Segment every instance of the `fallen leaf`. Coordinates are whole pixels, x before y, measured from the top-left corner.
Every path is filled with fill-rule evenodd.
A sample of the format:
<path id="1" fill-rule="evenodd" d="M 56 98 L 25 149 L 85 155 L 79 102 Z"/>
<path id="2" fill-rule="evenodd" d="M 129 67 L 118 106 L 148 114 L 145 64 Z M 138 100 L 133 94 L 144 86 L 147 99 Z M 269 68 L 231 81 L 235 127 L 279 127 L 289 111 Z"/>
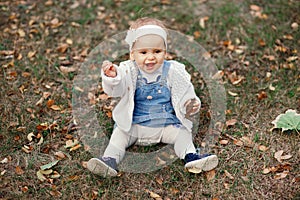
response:
<path id="1" fill-rule="evenodd" d="M 163 184 L 163 179 L 160 177 L 156 177 L 156 179 L 155 179 L 158 184 L 161 185 Z"/>
<path id="2" fill-rule="evenodd" d="M 24 170 L 19 166 L 16 166 L 15 171 L 17 175 L 21 175 L 24 174 Z"/>
<path id="3" fill-rule="evenodd" d="M 49 99 L 46 104 L 49 109 L 52 105 L 54 105 L 54 100 L 53 99 Z"/>
<path id="4" fill-rule="evenodd" d="M 240 146 L 240 147 L 244 145 L 244 143 L 242 141 L 238 140 L 234 140 L 233 142 L 236 146 Z"/>
<path id="5" fill-rule="evenodd" d="M 300 114 L 298 114 L 295 110 L 289 109 L 284 113 L 286 114 L 281 114 L 277 116 L 275 120 L 271 122 L 274 126 L 271 130 L 278 128 L 283 130 L 281 131 L 283 132 L 289 130 L 300 130 Z"/>
<path id="6" fill-rule="evenodd" d="M 234 97 L 238 96 L 238 93 L 233 93 L 235 92 L 228 91 L 228 94 Z"/>
<path id="7" fill-rule="evenodd" d="M 208 181 L 210 181 L 214 179 L 216 174 L 216 172 L 213 168 L 213 170 L 211 170 L 205 173 L 207 180 Z"/>
<path id="8" fill-rule="evenodd" d="M 246 136 L 244 136 L 240 139 L 246 147 L 253 147 L 254 145 L 254 144 L 250 138 Z"/>
<path id="9" fill-rule="evenodd" d="M 224 170 L 224 172 L 226 176 L 227 177 L 232 180 L 234 180 L 234 177 L 226 170 Z"/>
<path id="10" fill-rule="evenodd" d="M 230 142 L 227 140 L 220 140 L 219 143 L 223 145 L 226 145 Z"/>
<path id="11" fill-rule="evenodd" d="M 186 168 L 187 171 L 191 173 L 197 174 L 202 172 L 202 169 L 194 167 L 193 167 Z"/>
<path id="12" fill-rule="evenodd" d="M 60 111 L 62 109 L 57 105 L 53 105 L 49 107 L 51 108 L 51 109 L 56 111 Z"/>
<path id="13" fill-rule="evenodd" d="M 36 174 L 38 178 L 38 179 L 43 182 L 44 181 L 48 179 L 42 174 L 40 170 L 39 171 L 38 170 Z"/>
<path id="14" fill-rule="evenodd" d="M 77 71 L 78 70 L 74 67 L 70 67 L 60 66 L 59 68 L 62 73 L 66 74 Z"/>
<path id="15" fill-rule="evenodd" d="M 8 158 L 5 157 L 4 159 L 0 161 L 1 164 L 7 164 L 8 162 Z"/>
<path id="16" fill-rule="evenodd" d="M 297 30 L 299 26 L 298 23 L 294 22 L 291 24 L 292 29 Z"/>
<path id="17" fill-rule="evenodd" d="M 156 199 L 156 200 L 161 199 L 162 199 L 160 195 L 158 195 L 158 194 L 146 189 L 146 190 L 150 195 L 150 197 Z"/>
<path id="18" fill-rule="evenodd" d="M 250 4 L 250 9 L 254 11 L 261 11 L 261 7 L 260 7 L 256 5 L 252 4 L 251 6 Z"/>
<path id="19" fill-rule="evenodd" d="M 57 152 L 55 152 L 54 155 L 58 157 L 60 159 L 64 159 L 66 156 L 63 152 L 59 151 Z"/>
<path id="20" fill-rule="evenodd" d="M 262 100 L 268 97 L 266 92 L 264 91 L 260 91 L 258 95 L 257 93 L 257 96 L 258 100 Z"/>
<path id="21" fill-rule="evenodd" d="M 69 47 L 69 45 L 67 44 L 62 44 L 58 47 L 57 48 L 56 50 L 60 53 L 65 53 L 66 51 Z"/>
<path id="22" fill-rule="evenodd" d="M 284 151 L 282 150 L 280 150 L 276 152 L 275 151 L 274 158 L 280 162 L 282 162 L 281 157 Z"/>
<path id="23" fill-rule="evenodd" d="M 44 175 L 49 175 L 54 171 L 51 169 L 48 169 L 44 170 L 38 170 Z"/>
<path id="24" fill-rule="evenodd" d="M 43 170 L 49 169 L 56 165 L 59 161 L 60 160 L 56 160 L 56 161 L 51 162 L 47 164 L 40 166 L 40 169 Z"/>
<path id="25" fill-rule="evenodd" d="M 36 52 L 37 51 L 29 51 L 27 55 L 28 58 L 31 58 L 35 56 Z"/>
<path id="26" fill-rule="evenodd" d="M 267 174 L 271 172 L 271 169 L 270 168 L 267 168 L 263 169 L 262 173 L 265 174 Z"/>
<path id="27" fill-rule="evenodd" d="M 26 186 L 25 186 L 21 188 L 22 192 L 25 193 L 28 191 L 28 187 Z"/>
<path id="28" fill-rule="evenodd" d="M 232 126 L 233 126 L 237 123 L 237 119 L 231 119 L 226 121 L 226 125 L 227 127 Z"/>
<path id="29" fill-rule="evenodd" d="M 259 145 L 258 150 L 259 148 L 259 150 L 264 152 L 268 150 L 269 148 L 263 145 Z"/>
<path id="30" fill-rule="evenodd" d="M 161 166 L 166 164 L 166 161 L 162 160 L 160 157 L 156 157 L 156 166 Z"/>
<path id="31" fill-rule="evenodd" d="M 69 151 L 74 151 L 80 148 L 81 146 L 81 144 L 77 144 L 69 149 L 71 150 Z"/>
<path id="32" fill-rule="evenodd" d="M 274 177 L 274 179 L 278 179 L 276 180 L 281 179 L 282 179 L 286 177 L 289 173 L 289 171 L 285 171 L 281 173 L 277 173 Z"/>
<path id="33" fill-rule="evenodd" d="M 36 137 L 34 133 L 32 132 L 28 134 L 27 137 L 28 141 L 30 141 L 30 143 L 33 139 L 33 137 Z"/>
<path id="34" fill-rule="evenodd" d="M 22 29 L 18 29 L 18 35 L 21 37 L 25 37 L 26 34 L 24 30 Z"/>

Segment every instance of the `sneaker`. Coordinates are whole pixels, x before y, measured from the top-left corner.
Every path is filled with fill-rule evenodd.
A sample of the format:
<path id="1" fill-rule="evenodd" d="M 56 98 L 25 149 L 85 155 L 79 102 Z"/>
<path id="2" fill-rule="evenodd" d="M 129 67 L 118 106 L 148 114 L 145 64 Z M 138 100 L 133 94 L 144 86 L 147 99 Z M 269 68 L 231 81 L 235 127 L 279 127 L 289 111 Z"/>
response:
<path id="1" fill-rule="evenodd" d="M 188 153 L 190 154 L 186 154 L 185 159 L 184 157 L 185 167 L 189 172 L 194 173 L 199 173 L 203 171 L 209 171 L 215 168 L 218 164 L 218 158 L 216 155 L 208 154 L 201 154 L 201 155 L 194 153 Z"/>
<path id="2" fill-rule="evenodd" d="M 118 172 L 117 171 L 117 166 L 116 159 L 109 157 L 103 157 L 101 158 L 93 158 L 88 161 L 87 166 L 88 170 L 95 174 L 99 175 L 103 177 L 110 176 L 117 176 Z"/>

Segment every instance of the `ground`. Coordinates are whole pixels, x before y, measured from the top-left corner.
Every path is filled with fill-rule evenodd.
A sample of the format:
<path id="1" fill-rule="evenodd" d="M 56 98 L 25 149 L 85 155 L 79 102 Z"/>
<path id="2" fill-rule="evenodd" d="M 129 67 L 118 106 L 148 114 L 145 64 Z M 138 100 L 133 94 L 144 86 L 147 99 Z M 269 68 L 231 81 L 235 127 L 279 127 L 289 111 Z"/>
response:
<path id="1" fill-rule="evenodd" d="M 0 124 L 0 152 L 0 199 L 190 199 L 300 199 L 300 140 L 299 131 L 293 130 L 283 132 L 279 129 L 273 129 L 272 121 L 279 115 L 290 109 L 300 112 L 300 71 L 299 67 L 300 35 L 300 2 L 295 0 L 256 1 L 252 0 L 238 1 L 221 0 L 180 1 L 158 0 L 152 1 L 100 0 L 32 1 L 9 1 L 1 0 L 0 5 L 0 39 L 0 61 L 1 65 L 0 82 Z M 111 110 L 110 103 L 116 101 L 103 94 L 100 77 L 96 75 L 95 85 L 88 90 L 75 84 L 82 74 L 83 68 L 90 57 L 90 53 L 98 44 L 127 29 L 131 21 L 144 16 L 156 17 L 164 21 L 168 28 L 181 32 L 204 47 L 218 70 L 216 76 L 226 93 L 225 121 L 219 124 L 219 131 L 210 151 L 218 155 L 220 162 L 216 169 L 206 173 L 192 174 L 185 171 L 181 159 L 165 166 L 162 159 L 157 163 L 165 167 L 146 173 L 120 172 L 118 177 L 105 179 L 91 174 L 86 168 L 86 162 L 99 151 L 93 147 L 103 148 L 95 139 L 93 144 L 86 143 L 79 131 L 91 128 L 93 138 L 99 138 L 104 134 L 109 135 L 112 129 Z M 175 53 L 170 56 L 185 63 L 191 75 L 197 93 L 203 102 L 194 139 L 197 147 L 202 147 L 206 133 L 212 131 L 209 126 L 213 112 L 208 84 L 196 68 Z M 78 98 L 88 105 L 96 115 L 98 130 L 94 130 L 88 123 L 84 124 L 73 115 Z M 144 148 L 134 146 L 128 151 L 135 152 L 152 152 L 164 146 Z M 113 61 L 119 62 L 129 56 L 124 54 Z"/>

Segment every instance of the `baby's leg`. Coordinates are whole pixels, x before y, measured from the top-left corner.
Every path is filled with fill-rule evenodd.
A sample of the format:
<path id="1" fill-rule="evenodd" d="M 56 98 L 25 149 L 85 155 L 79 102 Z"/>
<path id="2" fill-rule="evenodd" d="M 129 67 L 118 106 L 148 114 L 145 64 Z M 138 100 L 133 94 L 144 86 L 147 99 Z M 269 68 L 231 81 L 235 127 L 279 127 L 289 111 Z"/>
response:
<path id="1" fill-rule="evenodd" d="M 126 150 L 126 148 L 132 145 L 132 144 L 136 142 L 137 138 L 133 137 L 131 134 L 124 132 L 117 127 L 116 127 L 113 132 L 108 145 L 104 153 L 103 157 L 108 157 L 115 158 L 117 163 L 119 163 L 123 158 L 125 154 Z"/>
<path id="2" fill-rule="evenodd" d="M 176 154 L 180 159 L 184 159 L 185 155 L 189 153 L 196 153 L 196 150 L 194 145 L 193 142 L 192 134 L 185 128 L 182 126 L 179 127 L 178 125 L 171 125 L 164 128 L 161 142 L 174 145 L 174 149 Z"/>

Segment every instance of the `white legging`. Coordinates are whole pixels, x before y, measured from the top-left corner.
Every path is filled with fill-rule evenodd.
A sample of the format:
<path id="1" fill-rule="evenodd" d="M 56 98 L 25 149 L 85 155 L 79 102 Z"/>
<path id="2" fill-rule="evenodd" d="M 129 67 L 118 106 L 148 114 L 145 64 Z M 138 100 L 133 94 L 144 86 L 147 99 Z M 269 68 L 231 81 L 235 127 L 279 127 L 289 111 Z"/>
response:
<path id="1" fill-rule="evenodd" d="M 112 134 L 108 145 L 104 153 L 103 157 L 110 157 L 115 158 L 118 164 L 122 160 L 125 154 L 127 148 L 134 144 L 134 143 L 142 145 L 153 144 L 161 142 L 166 144 L 170 144 L 174 145 L 174 150 L 176 155 L 181 159 L 183 159 L 187 153 L 195 153 L 196 151 L 195 147 L 192 140 L 192 135 L 187 129 L 182 126 L 175 125 L 171 125 L 164 127 L 156 128 L 148 127 L 137 125 L 133 125 L 129 132 L 125 132 L 117 127 L 114 130 Z"/>

